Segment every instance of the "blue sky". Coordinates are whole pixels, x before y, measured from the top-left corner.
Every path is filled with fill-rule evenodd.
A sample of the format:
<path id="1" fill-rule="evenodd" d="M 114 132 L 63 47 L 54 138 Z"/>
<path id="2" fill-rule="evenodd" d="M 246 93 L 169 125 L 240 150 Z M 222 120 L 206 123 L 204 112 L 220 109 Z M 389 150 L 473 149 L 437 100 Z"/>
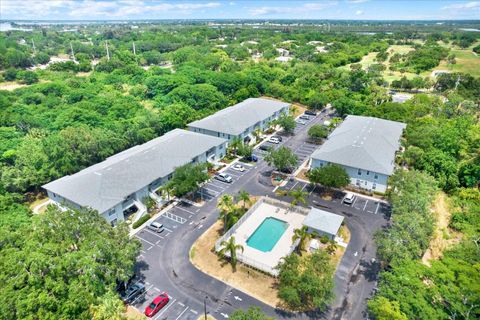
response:
<path id="1" fill-rule="evenodd" d="M 234 19 L 341 19 L 400 20 L 404 19 L 413 20 L 480 19 L 480 1 L 432 0 L 428 1 L 420 0 L 315 0 L 305 1 L 269 0 L 265 1 L 237 0 L 228 1 L 216 0 L 187 0 L 183 1 L 161 0 L 52 0 L 0 0 L 0 19 L 19 20 L 27 19 L 48 20 L 104 20 L 139 19 L 211 19 L 215 18 Z"/>

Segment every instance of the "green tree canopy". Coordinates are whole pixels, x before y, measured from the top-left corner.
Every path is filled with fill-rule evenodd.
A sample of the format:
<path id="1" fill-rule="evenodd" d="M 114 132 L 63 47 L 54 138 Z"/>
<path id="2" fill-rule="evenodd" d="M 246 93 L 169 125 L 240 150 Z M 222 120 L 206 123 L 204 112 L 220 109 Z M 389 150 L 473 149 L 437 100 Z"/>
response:
<path id="1" fill-rule="evenodd" d="M 208 174 L 206 171 L 206 164 L 191 164 L 191 163 L 176 168 L 171 179 L 171 183 L 174 185 L 175 189 L 174 193 L 178 196 L 182 196 L 186 194 L 191 192 L 196 191 L 201 183 L 207 181 L 209 178 Z"/>
<path id="2" fill-rule="evenodd" d="M 347 186 L 350 182 L 350 178 L 345 169 L 339 165 L 333 164 L 329 164 L 324 166 L 315 168 L 310 171 L 308 175 L 311 182 L 320 184 L 327 187 L 336 188 L 341 188 Z"/>
<path id="3" fill-rule="evenodd" d="M 282 172 L 288 172 L 292 170 L 296 166 L 297 162 L 297 157 L 288 147 L 282 146 L 277 149 L 271 149 L 265 157 L 265 161 L 270 165 L 275 167 L 278 170 Z"/>
<path id="4" fill-rule="evenodd" d="M 3 319 L 24 319 L 28 318 L 45 319 L 91 319 L 93 315 L 89 307 L 101 304 L 104 298 L 108 297 L 109 291 L 115 289 L 117 281 L 125 281 L 131 277 L 140 247 L 140 242 L 130 239 L 128 227 L 122 223 L 113 229 L 103 217 L 94 211 L 62 211 L 51 208 L 46 213 L 33 217 L 31 225 L 16 231 L 16 237 L 3 242 L 0 252 L 0 280 L 2 284 L 0 295 L 0 313 Z"/>

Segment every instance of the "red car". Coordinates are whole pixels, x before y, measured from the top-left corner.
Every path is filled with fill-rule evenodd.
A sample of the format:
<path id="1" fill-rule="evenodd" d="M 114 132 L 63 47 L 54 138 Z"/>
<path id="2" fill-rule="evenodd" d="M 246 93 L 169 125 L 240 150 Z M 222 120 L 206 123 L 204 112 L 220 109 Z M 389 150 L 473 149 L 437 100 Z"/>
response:
<path id="1" fill-rule="evenodd" d="M 147 317 L 152 317 L 168 303 L 170 299 L 168 295 L 164 292 L 158 296 L 146 307 L 145 312 L 144 312 Z"/>

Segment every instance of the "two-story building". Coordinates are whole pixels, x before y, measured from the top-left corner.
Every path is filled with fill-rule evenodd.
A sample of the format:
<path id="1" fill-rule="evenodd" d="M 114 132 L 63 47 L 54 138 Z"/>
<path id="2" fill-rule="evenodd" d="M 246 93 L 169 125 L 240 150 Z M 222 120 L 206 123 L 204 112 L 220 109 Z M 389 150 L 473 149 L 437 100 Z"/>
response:
<path id="1" fill-rule="evenodd" d="M 212 115 L 188 124 L 188 129 L 191 131 L 226 139 L 230 141 L 236 138 L 238 138 L 245 142 L 253 139 L 252 133 L 257 129 L 264 130 L 267 128 L 270 122 L 280 117 L 281 114 L 288 114 L 290 105 L 291 104 L 276 100 L 263 98 L 249 98 L 237 104 L 219 111 Z"/>
<path id="2" fill-rule="evenodd" d="M 321 167 L 328 164 L 337 164 L 342 166 L 350 176 L 351 184 L 357 188 L 384 193 L 386 191 L 388 178 L 393 174 L 395 167 L 395 161 L 396 153 L 400 148 L 400 141 L 403 131 L 407 124 L 371 117 L 357 116 L 349 115 L 329 136 L 325 143 L 314 152 L 311 157 L 311 168 Z"/>
<path id="3" fill-rule="evenodd" d="M 72 175 L 60 178 L 43 186 L 51 199 L 61 207 L 82 208 L 90 208 L 96 210 L 108 221 L 113 225 L 124 220 L 127 212 L 135 211 L 134 221 L 147 211 L 142 201 L 148 196 L 159 202 L 162 200 L 154 192 L 172 177 L 175 168 L 190 163 L 203 163 L 209 161 L 216 161 L 225 156 L 227 141 L 222 138 L 214 137 L 176 128 L 162 136 L 114 155 L 101 162 Z M 137 210 L 128 210 L 135 206 Z"/>

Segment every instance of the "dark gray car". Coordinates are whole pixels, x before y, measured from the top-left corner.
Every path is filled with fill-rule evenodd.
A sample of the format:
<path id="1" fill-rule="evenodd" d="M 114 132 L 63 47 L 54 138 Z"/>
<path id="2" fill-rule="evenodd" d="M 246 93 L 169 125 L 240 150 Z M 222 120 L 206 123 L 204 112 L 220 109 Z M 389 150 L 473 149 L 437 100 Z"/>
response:
<path id="1" fill-rule="evenodd" d="M 131 303 L 138 298 L 138 297 L 146 292 L 145 287 L 145 285 L 141 282 L 137 282 L 135 283 L 134 283 L 128 287 L 127 288 L 124 293 L 121 294 L 121 297 L 124 302 L 124 303 L 129 304 Z"/>

